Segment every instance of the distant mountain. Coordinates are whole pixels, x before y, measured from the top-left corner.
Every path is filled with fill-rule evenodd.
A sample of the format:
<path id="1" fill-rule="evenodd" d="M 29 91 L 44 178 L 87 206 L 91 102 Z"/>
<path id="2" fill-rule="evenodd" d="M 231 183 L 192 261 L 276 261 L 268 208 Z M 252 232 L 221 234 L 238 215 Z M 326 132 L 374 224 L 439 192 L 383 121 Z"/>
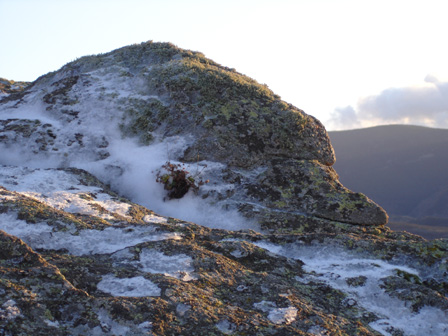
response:
<path id="1" fill-rule="evenodd" d="M 391 226 L 401 223 L 400 229 L 405 228 L 409 231 L 422 234 L 422 230 L 438 228 L 437 236 L 448 237 L 448 130 L 406 125 L 390 125 L 347 131 L 329 132 L 332 144 L 335 150 L 337 162 L 334 166 L 340 177 L 340 181 L 346 186 L 352 190 L 366 194 L 385 209 L 391 217 Z M 403 226 L 403 223 L 412 223 L 413 225 Z"/>

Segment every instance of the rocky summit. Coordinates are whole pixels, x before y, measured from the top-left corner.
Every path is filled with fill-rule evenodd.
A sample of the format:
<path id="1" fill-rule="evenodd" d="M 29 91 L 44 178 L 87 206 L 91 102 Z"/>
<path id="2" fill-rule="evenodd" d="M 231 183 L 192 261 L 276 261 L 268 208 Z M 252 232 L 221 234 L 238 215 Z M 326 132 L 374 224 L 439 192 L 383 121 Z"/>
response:
<path id="1" fill-rule="evenodd" d="M 181 49 L 171 44 L 146 42 L 99 55 L 83 57 L 30 83 L 1 80 L 0 111 L 0 333 L 6 335 L 432 335 L 448 335 L 448 239 L 428 241 L 416 235 L 389 230 L 385 211 L 363 194 L 353 192 L 342 186 L 334 169 L 335 155 L 326 131 L 318 120 L 279 98 L 267 86 L 206 58 L 203 54 Z"/>

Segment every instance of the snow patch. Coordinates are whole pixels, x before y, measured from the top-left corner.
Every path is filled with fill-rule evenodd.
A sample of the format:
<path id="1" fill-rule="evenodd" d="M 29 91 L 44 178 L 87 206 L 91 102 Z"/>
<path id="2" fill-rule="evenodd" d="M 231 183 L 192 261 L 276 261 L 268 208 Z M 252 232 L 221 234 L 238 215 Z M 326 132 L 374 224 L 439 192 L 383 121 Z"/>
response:
<path id="1" fill-rule="evenodd" d="M 142 271 L 152 273 L 159 273 L 179 279 L 183 281 L 189 281 L 197 279 L 195 275 L 193 275 L 194 269 L 192 265 L 193 261 L 192 258 L 184 254 L 179 254 L 171 256 L 166 255 L 158 251 L 151 249 L 143 249 L 140 254 L 140 261 L 138 265 Z"/>
<path id="2" fill-rule="evenodd" d="M 126 215 L 131 205 L 126 203 L 118 202 L 111 200 L 109 195 L 101 194 L 97 196 L 87 195 L 87 196 L 83 193 L 77 193 L 62 191 L 45 194 L 32 192 L 24 192 L 20 194 L 36 199 L 47 205 L 66 212 L 99 217 L 108 220 L 118 219 L 111 214 L 115 214 L 130 219 L 132 218 Z M 99 211 L 98 207 L 104 209 Z"/>
<path id="3" fill-rule="evenodd" d="M 21 104 L 17 105 L 16 103 L 12 101 L 8 103 L 2 105 L 3 111 L 0 111 L 0 120 L 16 119 L 33 120 L 39 120 L 43 124 L 52 124 L 57 127 L 61 127 L 61 124 L 44 112 L 45 108 L 44 104 L 38 99 L 37 100 L 35 94 L 31 94 L 30 97 L 35 101 L 31 104 Z"/>
<path id="4" fill-rule="evenodd" d="M 330 332 L 326 329 L 320 326 L 316 325 L 315 325 L 311 327 L 307 330 L 307 332 L 308 334 L 318 336 L 325 336 L 330 334 Z"/>
<path id="5" fill-rule="evenodd" d="M 138 297 L 155 296 L 161 296 L 161 289 L 157 285 L 141 276 L 134 277 L 130 278 L 118 278 L 111 274 L 103 276 L 102 280 L 97 284 L 97 288 L 101 291 L 116 296 Z"/>
<path id="6" fill-rule="evenodd" d="M 410 314 L 407 310 L 402 307 L 403 304 L 399 302 L 391 303 L 391 309 L 398 308 L 397 315 L 402 315 L 397 318 L 392 319 L 388 318 L 382 318 L 374 322 L 370 323 L 371 327 L 384 335 L 393 336 L 392 330 L 397 329 L 404 331 L 406 336 L 448 335 L 448 312 L 433 307 L 427 306 L 422 307 L 419 312 Z"/>
<path id="7" fill-rule="evenodd" d="M 57 321 L 52 321 L 48 319 L 44 319 L 43 321 L 49 326 L 52 327 L 59 328 L 60 326 L 59 322 Z"/>
<path id="8" fill-rule="evenodd" d="M 253 242 L 251 243 L 270 252 L 275 254 L 284 255 L 285 251 L 284 252 L 284 247 L 281 245 L 274 244 L 269 242 L 260 241 L 256 242 Z"/>
<path id="9" fill-rule="evenodd" d="M 283 308 L 277 308 L 270 311 L 268 315 L 268 319 L 275 324 L 289 324 L 295 321 L 297 314 L 298 310 L 294 307 L 290 306 L 291 307 Z"/>
<path id="10" fill-rule="evenodd" d="M 247 252 L 239 250 L 240 249 L 236 249 L 229 253 L 236 258 L 242 258 L 247 256 L 248 254 Z"/>
<path id="11" fill-rule="evenodd" d="M 61 170 L 47 169 L 33 169 L 21 167 L 4 166 L 0 166 L 0 184 L 9 190 L 14 191 L 35 199 L 47 205 L 66 212 L 75 213 L 100 217 L 107 220 L 115 219 L 114 214 L 127 218 L 132 218 L 126 215 L 131 205 L 130 204 L 113 200 L 111 196 L 102 192 L 100 188 L 94 187 L 84 186 L 75 175 L 66 172 Z M 105 209 L 99 212 L 98 207 Z"/>
<path id="12" fill-rule="evenodd" d="M 146 215 L 143 217 L 143 221 L 147 223 L 156 223 L 163 224 L 167 223 L 167 219 L 168 218 L 155 215 Z"/>
<path id="13" fill-rule="evenodd" d="M 384 335 L 392 335 L 388 330 L 398 329 L 403 331 L 405 335 L 413 336 L 438 335 L 446 334 L 448 330 L 448 313 L 433 307 L 423 307 L 418 313 L 412 312 L 405 302 L 390 296 L 380 287 L 381 279 L 396 274 L 396 270 L 401 270 L 418 276 L 418 271 L 406 266 L 390 264 L 382 260 L 369 258 L 356 255 L 335 247 L 325 246 L 306 246 L 297 244 L 279 245 L 268 242 L 255 242 L 254 244 L 269 251 L 289 258 L 298 259 L 304 262 L 304 270 L 309 274 L 296 280 L 303 282 L 315 281 L 324 282 L 334 288 L 347 293 L 347 302 L 351 302 L 377 315 L 380 319 L 370 324 L 371 327 Z M 364 285 L 355 287 L 348 284 L 347 279 L 365 275 L 366 280 Z M 428 334 L 428 330 L 433 331 Z"/>
<path id="14" fill-rule="evenodd" d="M 101 331 L 101 334 L 105 334 L 118 335 L 127 335 L 127 334 L 130 330 L 130 328 L 122 325 L 112 319 L 109 315 L 105 309 L 100 309 L 97 314 L 98 318 L 100 322 L 100 326 L 99 328 L 98 327 L 94 328 L 94 333 L 96 332 L 100 332 L 100 330 L 98 330 L 100 327 Z"/>
<path id="15" fill-rule="evenodd" d="M 180 317 L 184 317 L 186 313 L 190 310 L 191 310 L 192 307 L 189 305 L 181 303 L 179 303 L 176 307 L 176 312 Z"/>
<path id="16" fill-rule="evenodd" d="M 52 227 L 44 223 L 29 224 L 22 220 L 18 220 L 16 215 L 4 213 L 0 215 L 0 229 L 23 240 L 34 249 L 46 249 L 50 250 L 67 249 L 71 254 L 81 256 L 81 255 L 111 253 L 143 242 L 164 240 L 169 239 L 182 239 L 178 233 L 155 233 L 156 228 L 149 226 L 130 226 L 123 228 L 109 227 L 102 230 L 84 229 L 86 230 L 68 232 L 64 231 L 57 231 Z"/>
<path id="17" fill-rule="evenodd" d="M 0 195 L 0 201 L 13 201 L 17 200 L 17 196 L 5 195 Z"/>
<path id="18" fill-rule="evenodd" d="M 277 324 L 289 324 L 295 321 L 297 314 L 298 310 L 292 306 L 284 308 L 278 308 L 274 302 L 270 301 L 263 301 L 253 304 L 254 308 L 269 314 L 268 315 L 268 318 L 272 323 Z"/>
<path id="19" fill-rule="evenodd" d="M 217 329 L 221 332 L 226 335 L 230 335 L 234 333 L 236 331 L 237 327 L 236 325 L 230 322 L 226 319 L 222 320 L 221 320 L 215 325 Z"/>
<path id="20" fill-rule="evenodd" d="M 146 331 L 151 331 L 153 326 L 153 323 L 149 321 L 147 321 L 140 323 L 138 326 L 138 328 L 143 330 Z"/>

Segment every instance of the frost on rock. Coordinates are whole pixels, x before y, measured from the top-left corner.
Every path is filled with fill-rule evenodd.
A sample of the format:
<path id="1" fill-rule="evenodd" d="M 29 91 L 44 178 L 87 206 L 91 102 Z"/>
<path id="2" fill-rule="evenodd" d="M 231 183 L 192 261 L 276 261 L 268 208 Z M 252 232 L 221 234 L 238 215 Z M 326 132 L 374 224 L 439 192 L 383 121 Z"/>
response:
<path id="1" fill-rule="evenodd" d="M 225 319 L 223 320 L 221 320 L 215 325 L 217 329 L 221 332 L 226 335 L 230 335 L 234 333 L 237 329 L 237 326 Z"/>
<path id="2" fill-rule="evenodd" d="M 87 193 L 85 192 L 72 193 L 74 192 L 57 191 L 45 195 L 43 194 L 32 192 L 22 192 L 23 195 L 32 197 L 48 205 L 57 209 L 72 213 L 95 216 L 108 220 L 113 220 L 118 218 L 114 214 L 118 215 L 125 218 L 131 218 L 126 215 L 130 207 L 130 204 L 122 203 L 111 200 L 109 195 L 102 194 L 96 195 L 91 192 Z"/>
<path id="3" fill-rule="evenodd" d="M 400 271 L 419 277 L 418 271 L 406 266 L 395 265 L 379 259 L 373 259 L 348 252 L 336 247 L 318 245 L 312 246 L 305 246 L 297 244 L 278 245 L 273 243 L 260 241 L 253 244 L 288 258 L 299 259 L 304 263 L 304 270 L 308 272 L 303 278 L 297 277 L 298 282 L 307 283 L 311 281 L 325 283 L 336 289 L 343 291 L 347 296 L 344 302 L 346 306 L 354 306 L 358 305 L 367 311 L 375 314 L 379 319 L 369 325 L 384 335 L 393 335 L 387 332 L 394 329 L 404 331 L 406 335 L 415 335 L 422 336 L 427 335 L 427 330 L 432 330 L 434 335 L 439 334 L 441 335 L 448 330 L 448 313 L 434 307 L 423 307 L 417 313 L 411 310 L 408 303 L 391 296 L 382 288 L 383 279 Z M 361 286 L 352 286 L 352 279 L 358 279 L 362 276 Z M 282 316 L 275 313 L 271 316 Z"/>
<path id="4" fill-rule="evenodd" d="M 143 221 L 145 221 L 147 223 L 167 223 L 167 221 L 166 217 L 163 217 L 155 215 L 147 215 L 143 217 Z"/>
<path id="5" fill-rule="evenodd" d="M 150 331 L 152 328 L 152 324 L 153 326 L 152 322 L 148 321 L 145 321 L 138 325 L 138 328 L 143 330 L 146 331 Z"/>
<path id="6" fill-rule="evenodd" d="M 70 231 L 58 231 L 53 227 L 45 223 L 28 224 L 23 220 L 18 220 L 16 216 L 12 214 L 0 214 L 0 229 L 23 240 L 33 248 L 52 250 L 67 249 L 72 255 L 83 255 L 109 253 L 113 253 L 130 246 L 149 241 L 156 241 L 170 239 L 180 239 L 180 235 L 176 233 L 155 233 L 155 228 L 150 226 L 131 226 L 123 228 L 109 227 L 102 230 L 86 229 L 78 231 L 74 229 Z"/>
<path id="7" fill-rule="evenodd" d="M 262 301 L 254 304 L 254 308 L 255 308 L 269 314 L 268 315 L 268 318 L 272 323 L 277 324 L 289 324 L 295 321 L 298 310 L 294 307 L 278 308 L 274 302 L 268 301 Z"/>
<path id="8" fill-rule="evenodd" d="M 68 212 L 73 213 L 96 216 L 109 220 L 114 219 L 116 215 L 126 218 L 130 218 L 127 214 L 131 204 L 114 200 L 110 195 L 103 192 L 100 188 L 91 186 L 86 186 L 74 175 L 62 170 L 48 169 L 34 169 L 21 167 L 5 166 L 0 166 L 0 185 L 2 185 L 7 189 L 38 200 L 51 207 Z"/>
<path id="9" fill-rule="evenodd" d="M 315 326 L 310 327 L 307 331 L 308 334 L 316 336 L 325 336 L 329 335 L 329 331 L 322 327 L 317 325 Z"/>
<path id="10" fill-rule="evenodd" d="M 9 300 L 5 302 L 1 305 L 0 312 L 0 321 L 3 320 L 11 320 L 15 319 L 20 316 L 21 316 L 21 310 L 17 307 L 17 303 L 13 300 Z"/>
<path id="11" fill-rule="evenodd" d="M 160 288 L 155 284 L 149 280 L 145 279 L 143 276 L 139 276 L 130 278 L 118 278 L 111 274 L 103 276 L 102 280 L 97 284 L 97 288 L 101 291 L 116 296 L 140 297 L 151 296 L 160 296 L 161 292 Z"/>
<path id="12" fill-rule="evenodd" d="M 191 281 L 197 278 L 192 273 L 194 272 L 194 268 L 192 265 L 193 260 L 188 256 L 184 254 L 180 254 L 171 256 L 166 255 L 158 251 L 150 249 L 144 249 L 140 254 L 140 261 L 138 265 L 142 271 L 152 273 L 161 273 L 165 275 L 177 278 L 183 281 Z"/>
<path id="13" fill-rule="evenodd" d="M 122 325 L 119 323 L 113 320 L 109 315 L 104 309 L 100 309 L 97 314 L 100 322 L 101 333 L 109 333 L 113 335 L 127 335 L 127 334 L 130 330 L 130 328 Z"/>
<path id="14" fill-rule="evenodd" d="M 189 305 L 184 304 L 182 303 L 178 303 L 176 307 L 176 312 L 180 317 L 184 317 L 188 311 L 190 311 L 192 307 Z"/>
<path id="15" fill-rule="evenodd" d="M 240 249 L 236 249 L 234 250 L 233 250 L 230 254 L 236 258 L 240 258 L 248 256 L 246 255 L 248 254 L 244 251 L 238 250 Z"/>
<path id="16" fill-rule="evenodd" d="M 254 308 L 264 312 L 268 312 L 273 309 L 276 308 L 276 304 L 274 302 L 270 301 L 266 301 L 262 300 L 264 301 L 258 302 L 253 304 Z"/>
<path id="17" fill-rule="evenodd" d="M 98 316 L 99 325 L 93 328 L 88 325 L 79 325 L 73 329 L 73 335 L 89 335 L 93 336 L 116 335 L 121 335 L 126 336 L 135 335 L 135 333 L 131 331 L 130 327 L 123 325 L 113 319 L 108 312 L 104 309 L 99 309 L 96 313 L 97 318 Z"/>
<path id="18" fill-rule="evenodd" d="M 46 325 L 50 326 L 51 327 L 59 327 L 60 325 L 58 321 L 53 321 L 46 319 L 44 321 Z"/>
<path id="19" fill-rule="evenodd" d="M 391 315 L 385 312 L 385 316 L 374 322 L 370 323 L 371 327 L 384 335 L 390 336 L 394 336 L 393 330 L 401 330 L 405 332 L 405 335 L 419 336 L 436 335 L 448 335 L 448 312 L 432 307 L 426 306 L 421 308 L 418 313 L 409 313 L 409 309 L 403 309 L 403 303 L 391 302 L 391 309 L 395 308 L 398 310 Z"/>
<path id="20" fill-rule="evenodd" d="M 297 313 L 298 310 L 294 307 L 288 307 L 286 308 L 276 308 L 270 311 L 268 315 L 268 319 L 272 321 L 273 323 L 278 324 L 289 324 L 295 321 Z"/>

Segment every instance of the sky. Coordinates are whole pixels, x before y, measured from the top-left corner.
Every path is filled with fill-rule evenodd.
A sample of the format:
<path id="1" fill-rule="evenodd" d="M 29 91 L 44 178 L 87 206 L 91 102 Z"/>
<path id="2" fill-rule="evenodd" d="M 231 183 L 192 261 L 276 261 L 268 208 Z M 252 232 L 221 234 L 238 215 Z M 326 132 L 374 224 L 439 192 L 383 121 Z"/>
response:
<path id="1" fill-rule="evenodd" d="M 83 56 L 107 52 L 124 46 L 149 40 L 175 43 L 180 48 L 200 51 L 213 60 L 247 75 L 268 86 L 283 99 L 319 119 L 328 130 L 352 129 L 384 124 L 412 124 L 448 129 L 448 45 L 446 41 L 448 4 L 447 0 L 374 0 L 228 0 L 224 1 L 198 0 L 0 0 L 0 77 L 18 81 L 32 81 L 41 76 Z"/>

